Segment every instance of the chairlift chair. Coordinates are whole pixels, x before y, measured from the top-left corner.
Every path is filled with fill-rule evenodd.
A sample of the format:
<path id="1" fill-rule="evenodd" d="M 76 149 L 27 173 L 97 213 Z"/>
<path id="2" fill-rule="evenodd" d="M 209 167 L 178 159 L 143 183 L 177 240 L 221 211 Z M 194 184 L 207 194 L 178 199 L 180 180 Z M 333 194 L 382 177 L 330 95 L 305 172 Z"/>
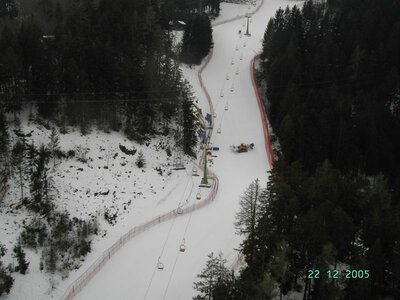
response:
<path id="1" fill-rule="evenodd" d="M 185 252 L 186 249 L 185 244 L 185 239 L 183 239 L 181 244 L 179 248 L 180 253 L 181 252 Z"/>
<path id="2" fill-rule="evenodd" d="M 198 173 L 197 168 L 195 167 L 193 167 L 192 174 L 192 176 L 199 176 Z"/>
<path id="3" fill-rule="evenodd" d="M 164 269 L 164 265 L 160 260 L 160 256 L 158 259 L 157 267 L 159 270 L 163 270 Z"/>

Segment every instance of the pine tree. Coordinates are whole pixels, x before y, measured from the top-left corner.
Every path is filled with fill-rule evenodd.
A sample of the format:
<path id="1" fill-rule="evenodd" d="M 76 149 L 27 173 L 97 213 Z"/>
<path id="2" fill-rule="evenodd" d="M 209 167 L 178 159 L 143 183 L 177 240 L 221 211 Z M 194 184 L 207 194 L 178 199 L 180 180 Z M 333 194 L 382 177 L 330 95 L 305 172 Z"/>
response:
<path id="1" fill-rule="evenodd" d="M 0 262 L 0 296 L 2 296 L 4 294 L 9 294 L 10 291 L 13 284 L 14 280 L 10 275 L 5 269 L 3 266 L 1 260 Z"/>
<path id="2" fill-rule="evenodd" d="M 12 165 L 16 167 L 19 175 L 19 181 L 21 193 L 21 201 L 25 200 L 24 199 L 24 181 L 25 161 L 25 155 L 26 157 L 25 150 L 26 150 L 24 142 L 20 140 L 18 140 L 14 146 L 12 150 Z"/>
<path id="3" fill-rule="evenodd" d="M 260 214 L 261 204 L 261 197 L 263 190 L 260 184 L 258 179 L 251 183 L 244 193 L 240 200 L 240 208 L 236 215 L 236 219 L 235 226 L 237 233 L 247 235 L 254 234 L 255 228 L 261 216 Z"/>
<path id="4" fill-rule="evenodd" d="M 271 277 L 275 279 L 279 286 L 280 294 L 281 300 L 283 295 L 289 291 L 284 288 L 289 278 L 289 260 L 288 256 L 289 250 L 289 244 L 285 241 L 278 242 L 269 262 L 268 269 L 271 273 Z"/>
<path id="5" fill-rule="evenodd" d="M 142 168 L 146 166 L 146 163 L 143 152 L 141 151 L 139 151 L 138 156 L 138 158 L 137 158 L 135 163 L 138 168 Z"/>
<path id="6" fill-rule="evenodd" d="M 50 137 L 49 149 L 51 153 L 51 157 L 53 158 L 53 168 L 55 168 L 57 153 L 60 149 L 59 142 L 59 135 L 57 129 L 54 127 L 53 127 L 51 132 Z"/>
<path id="7" fill-rule="evenodd" d="M 185 27 L 185 29 L 182 44 L 181 58 L 183 62 L 191 64 L 200 64 L 202 59 L 206 56 L 212 46 L 212 32 L 211 23 L 209 17 L 203 14 L 198 14 L 189 19 Z"/>
<path id="8" fill-rule="evenodd" d="M 18 264 L 17 268 L 16 266 L 16 271 L 18 271 L 22 274 L 25 274 L 28 268 L 29 264 L 29 262 L 27 262 L 26 257 L 25 251 L 23 250 L 20 244 L 18 244 L 13 248 L 14 256 L 17 258 Z"/>
<path id="9" fill-rule="evenodd" d="M 33 172 L 34 172 L 36 159 L 37 155 L 37 150 L 34 144 L 33 139 L 31 143 L 32 144 L 27 145 L 27 171 L 26 173 L 30 176 L 32 176 Z"/>
<path id="10" fill-rule="evenodd" d="M 3 112 L 0 106 L 0 202 L 7 189 L 7 184 L 9 177 L 10 173 L 9 160 L 9 136 L 7 123 Z"/>
<path id="11" fill-rule="evenodd" d="M 221 252 L 218 256 L 214 256 L 213 251 L 208 255 L 208 259 L 205 267 L 199 275 L 197 276 L 200 280 L 194 283 L 194 289 L 198 291 L 200 294 L 192 298 L 195 300 L 228 299 L 225 297 L 230 294 L 229 290 L 232 282 L 230 281 L 231 277 L 228 270 L 225 265 L 226 261 L 223 257 Z"/>
<path id="12" fill-rule="evenodd" d="M 262 203 L 261 196 L 264 195 L 263 190 L 260 185 L 258 179 L 251 183 L 244 193 L 240 200 L 240 209 L 236 214 L 236 218 L 235 227 L 238 234 L 245 235 L 247 236 L 247 241 L 241 246 L 243 247 L 245 245 L 250 253 L 249 258 L 248 264 L 253 265 L 255 259 L 254 254 L 255 256 L 256 239 L 255 241 L 256 231 L 256 227 L 262 215 L 261 212 L 262 207 Z"/>
<path id="13" fill-rule="evenodd" d="M 49 154 L 48 150 L 42 145 L 39 150 L 38 155 L 35 162 L 35 167 L 34 171 L 31 176 L 30 188 L 31 194 L 31 200 L 28 206 L 31 209 L 36 212 L 38 212 L 47 216 L 52 212 L 54 205 L 51 200 L 51 193 L 53 186 L 51 178 L 47 176 L 48 169 L 46 166 L 48 162 Z"/>
<path id="14" fill-rule="evenodd" d="M 9 138 L 8 127 L 6 119 L 1 107 L 0 108 L 0 168 L 2 163 L 3 165 L 7 159 L 9 148 L 9 144 L 10 142 Z"/>
<path id="15" fill-rule="evenodd" d="M 276 299 L 277 293 L 276 288 L 276 284 L 275 280 L 270 274 L 266 273 L 260 282 L 256 283 L 255 286 L 255 291 L 254 300 L 271 300 Z"/>
<path id="16" fill-rule="evenodd" d="M 183 138 L 182 143 L 183 141 L 183 151 L 187 154 L 194 157 L 196 156 L 194 149 L 197 143 L 197 139 L 195 119 L 194 110 L 194 106 L 192 97 L 189 91 L 189 88 L 186 83 L 184 87 L 185 91 L 186 91 L 185 95 L 182 100 L 182 118 Z"/>
<path id="17" fill-rule="evenodd" d="M 45 258 L 46 270 L 51 273 L 54 273 L 57 269 L 57 261 L 58 257 L 57 253 L 54 248 L 54 245 L 52 244 L 51 243 L 47 250 L 47 255 Z"/>
<path id="18" fill-rule="evenodd" d="M 14 281 L 13 279 L 5 269 L 1 260 L 0 261 L 0 295 L 1 297 L 4 293 L 8 294 L 9 293 Z M 6 251 L 5 247 L 0 242 L 0 258 L 4 256 L 5 255 Z"/>

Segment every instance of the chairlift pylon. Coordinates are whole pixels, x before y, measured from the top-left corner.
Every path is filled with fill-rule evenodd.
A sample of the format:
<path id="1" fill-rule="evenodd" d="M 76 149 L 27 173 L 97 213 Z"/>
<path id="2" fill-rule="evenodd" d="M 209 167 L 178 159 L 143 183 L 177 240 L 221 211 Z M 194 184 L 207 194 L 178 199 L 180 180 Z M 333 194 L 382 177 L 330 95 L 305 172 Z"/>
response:
<path id="1" fill-rule="evenodd" d="M 224 109 L 226 110 L 224 111 L 228 111 L 228 104 L 226 104 Z"/>
<path id="2" fill-rule="evenodd" d="M 220 96 L 221 98 L 224 97 L 223 90 L 221 88 Z"/>
<path id="3" fill-rule="evenodd" d="M 231 64 L 232 65 L 236 64 L 235 63 L 233 58 L 232 57 Z"/>
<path id="4" fill-rule="evenodd" d="M 196 195 L 196 200 L 200 200 L 201 198 L 201 190 L 199 189 Z"/>
<path id="5" fill-rule="evenodd" d="M 230 80 L 230 77 L 228 72 L 226 75 L 226 80 Z"/>
<path id="6" fill-rule="evenodd" d="M 230 89 L 231 92 L 235 91 L 234 90 L 234 86 L 233 83 Z"/>
<path id="7" fill-rule="evenodd" d="M 240 58 L 240 60 L 243 60 L 243 53 L 241 53 Z"/>
<path id="8" fill-rule="evenodd" d="M 240 74 L 239 73 L 239 69 L 238 66 L 235 72 L 236 75 Z"/>
<path id="9" fill-rule="evenodd" d="M 221 128 L 220 126 L 217 130 L 217 133 L 220 134 L 221 134 Z"/>

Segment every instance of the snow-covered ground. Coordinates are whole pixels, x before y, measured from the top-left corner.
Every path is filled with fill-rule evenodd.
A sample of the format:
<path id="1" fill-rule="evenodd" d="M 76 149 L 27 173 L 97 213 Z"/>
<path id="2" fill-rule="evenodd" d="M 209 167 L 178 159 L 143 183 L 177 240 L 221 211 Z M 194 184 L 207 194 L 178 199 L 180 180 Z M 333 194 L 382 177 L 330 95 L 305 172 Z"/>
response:
<path id="1" fill-rule="evenodd" d="M 268 21 L 278 7 L 295 4 L 300 2 L 280 0 L 264 0 L 262 7 L 252 18 L 250 25 L 251 37 L 239 36 L 238 31 L 246 32 L 244 18 L 213 27 L 214 45 L 213 57 L 203 73 L 203 79 L 213 101 L 216 113 L 215 128 L 222 130 L 219 135 L 215 129 L 211 140 L 212 144 L 221 148 L 211 168 L 219 178 L 220 187 L 215 202 L 192 214 L 179 217 L 155 227 L 136 237 L 126 244 L 103 268 L 75 299 L 189 299 L 196 293 L 191 286 L 205 264 L 208 253 L 222 251 L 229 262 L 233 261 L 237 254 L 234 250 L 240 244 L 241 238 L 235 234 L 234 225 L 235 213 L 238 209 L 239 197 L 250 182 L 257 178 L 266 183 L 269 167 L 264 145 L 260 115 L 250 77 L 250 60 L 261 48 L 262 38 Z M 199 84 L 197 74 L 199 68 L 183 67 L 183 72 L 194 88 L 203 112 L 209 112 L 208 104 Z M 225 4 L 220 18 L 229 19 L 246 10 L 247 6 L 239 6 L 232 4 Z M 241 143 L 255 143 L 255 149 L 247 153 L 239 154 L 231 152 L 229 145 Z M 186 199 L 183 190 L 167 198 Z M 187 251 L 182 253 L 178 248 L 185 237 Z M 157 270 L 156 265 L 159 257 L 165 266 L 164 270 Z M 183 185 L 192 186 L 190 178 Z M 193 194 L 188 201 L 195 201 Z M 213 24 L 219 23 L 217 18 Z M 222 89 L 224 97 L 220 97 Z"/>
<path id="2" fill-rule="evenodd" d="M 53 179 L 55 188 L 54 199 L 56 210 L 69 212 L 70 216 L 86 220 L 96 216 L 99 224 L 100 232 L 93 240 L 92 249 L 78 271 L 72 272 L 70 277 L 63 281 L 39 270 L 41 251 L 36 252 L 26 249 L 27 259 L 30 263 L 27 274 L 12 273 L 15 280 L 10 293 L 5 299 L 41 299 L 60 298 L 68 284 L 84 271 L 100 256 L 102 252 L 118 240 L 121 235 L 133 227 L 146 221 L 162 213 L 176 208 L 181 200 L 184 189 L 188 198 L 191 190 L 187 187 L 187 182 L 192 181 L 192 161 L 187 157 L 183 157 L 187 170 L 171 171 L 174 160 L 174 143 L 172 137 L 159 137 L 151 140 L 148 144 L 139 145 L 128 140 L 123 134 L 118 132 L 106 133 L 92 129 L 91 133 L 84 136 L 77 130 L 70 128 L 68 134 L 60 134 L 60 149 L 66 153 L 71 150 L 75 152 L 74 157 L 57 159 L 55 169 L 51 160 L 48 175 Z M 0 240 L 7 249 L 6 256 L 2 258 L 4 265 L 16 263 L 12 250 L 24 224 L 28 224 L 35 214 L 16 208 L 20 203 L 20 195 L 19 180 L 10 180 L 10 188 L 0 207 Z M 29 145 L 33 141 L 36 147 L 48 144 L 51 131 L 40 125 L 28 121 L 28 110 L 20 115 L 22 132 L 30 135 L 25 139 Z M 146 167 L 140 170 L 134 163 L 141 149 L 145 155 Z M 132 156 L 124 154 L 120 149 L 121 144 L 129 149 L 136 148 L 138 152 Z M 103 216 L 105 211 L 112 215 L 117 215 L 114 224 L 107 223 Z M 29 186 L 25 183 L 24 192 L 26 197 L 29 193 Z M 167 156 L 167 146 L 171 148 L 172 156 Z M 16 139 L 14 133 L 11 138 Z M 54 284 L 54 289 L 50 288 Z"/>

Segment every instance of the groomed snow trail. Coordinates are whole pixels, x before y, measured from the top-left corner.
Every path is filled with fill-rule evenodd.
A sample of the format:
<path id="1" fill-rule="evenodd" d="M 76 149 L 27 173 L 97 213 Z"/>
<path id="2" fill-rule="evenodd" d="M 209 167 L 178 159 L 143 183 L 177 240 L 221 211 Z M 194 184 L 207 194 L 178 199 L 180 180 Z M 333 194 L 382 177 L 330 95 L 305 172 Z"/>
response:
<path id="1" fill-rule="evenodd" d="M 219 178 L 219 190 L 214 202 L 196 212 L 169 221 L 150 229 L 126 243 L 76 297 L 76 299 L 152 299 L 189 300 L 195 293 L 192 287 L 194 282 L 204 266 L 209 253 L 222 251 L 228 262 L 233 262 L 237 254 L 233 249 L 238 247 L 242 238 L 235 234 L 234 226 L 235 214 L 239 207 L 239 198 L 243 191 L 254 179 L 259 178 L 262 182 L 266 182 L 269 165 L 265 149 L 262 121 L 251 79 L 250 64 L 252 57 L 261 50 L 261 42 L 268 21 L 279 7 L 293 4 L 293 1 L 277 0 L 265 0 L 260 9 L 253 17 L 250 26 L 251 37 L 239 36 L 238 31 L 246 32 L 243 18 L 214 27 L 213 35 L 214 43 L 213 57 L 202 73 L 203 81 L 212 99 L 216 115 L 213 135 L 211 139 L 212 145 L 221 147 L 211 169 Z M 206 99 L 200 87 L 197 77 L 198 68 L 193 69 L 185 68 L 184 73 L 193 86 L 204 113 L 209 111 Z M 255 149 L 247 153 L 238 154 L 231 151 L 229 145 L 243 143 L 255 143 Z M 157 260 L 162 250 L 162 261 L 165 267 L 162 271 L 156 269 Z M 179 252 L 179 248 L 184 235 L 186 242 L 186 252 Z"/>

